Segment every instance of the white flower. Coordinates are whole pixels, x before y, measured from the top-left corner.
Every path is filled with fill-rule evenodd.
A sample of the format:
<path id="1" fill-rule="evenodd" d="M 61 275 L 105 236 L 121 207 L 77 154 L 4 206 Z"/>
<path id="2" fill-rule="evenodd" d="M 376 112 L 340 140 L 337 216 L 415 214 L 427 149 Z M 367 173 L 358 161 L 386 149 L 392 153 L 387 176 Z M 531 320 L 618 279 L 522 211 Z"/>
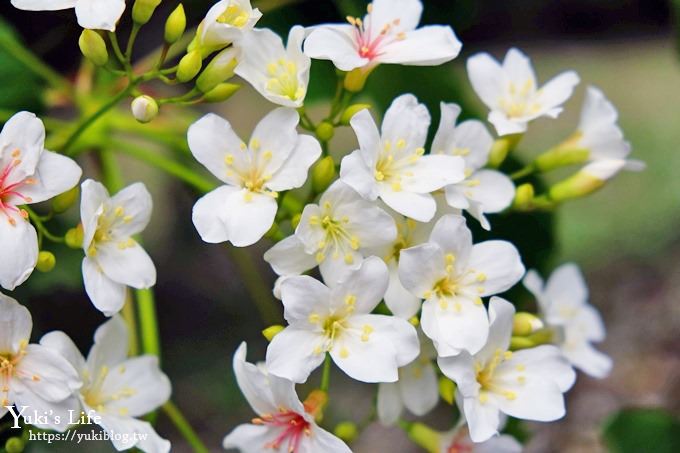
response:
<path id="1" fill-rule="evenodd" d="M 305 34 L 304 27 L 296 26 L 290 30 L 287 47 L 284 47 L 282 40 L 277 34 L 268 29 L 257 29 L 248 33 L 236 44 L 241 50 L 241 58 L 234 72 L 252 85 L 260 94 L 273 103 L 288 107 L 301 107 L 305 98 L 309 81 L 311 61 L 302 51 L 302 44 Z"/>
<path id="2" fill-rule="evenodd" d="M 359 267 L 364 257 L 371 255 L 370 250 L 389 244 L 396 238 L 396 228 L 392 217 L 373 203 L 366 201 L 355 191 L 341 181 L 335 181 L 321 197 L 318 204 L 307 205 L 303 211 L 294 236 L 284 239 L 265 253 L 264 257 L 272 266 L 276 273 L 283 276 L 300 274 L 318 264 L 324 280 L 328 283 L 333 283 L 344 279 L 349 271 Z"/>
<path id="3" fill-rule="evenodd" d="M 401 214 L 422 222 L 430 222 L 436 211 L 436 203 L 430 193 L 452 184 L 458 183 L 464 179 L 464 160 L 460 157 L 433 155 L 425 155 L 424 147 L 430 122 L 430 115 L 425 106 L 419 103 L 413 95 L 407 94 L 395 99 L 385 115 L 380 133 L 368 110 L 364 110 L 356 114 L 350 122 L 359 140 L 360 149 L 342 159 L 341 179 L 356 190 L 365 198 L 372 200 L 379 198 L 390 207 Z"/>
<path id="4" fill-rule="evenodd" d="M 532 270 L 528 272 L 524 280 L 525 287 L 531 291 L 537 299 L 542 316 L 548 326 L 556 328 L 557 345 L 565 356 L 575 367 L 596 378 L 605 378 L 612 369 L 612 361 L 609 357 L 595 349 L 590 343 L 603 341 L 605 337 L 605 328 L 599 313 L 593 306 L 588 304 L 588 289 L 579 268 L 574 264 L 569 263 L 561 266 L 554 271 L 545 284 L 537 272 Z"/>
<path id="5" fill-rule="evenodd" d="M 513 326 L 514 306 L 501 298 L 492 297 L 489 308 L 491 324 L 487 344 L 473 356 L 465 351 L 455 357 L 439 357 L 438 364 L 443 373 L 457 384 L 457 402 L 467 421 L 471 439 L 475 442 L 484 442 L 498 433 L 501 413 L 517 418 L 538 421 L 554 421 L 565 415 L 564 394 L 575 382 L 575 373 L 557 347 L 545 345 L 512 353 L 508 349 Z"/>
<path id="6" fill-rule="evenodd" d="M 424 333 L 433 340 L 439 356 L 453 356 L 465 351 L 474 354 L 486 344 L 489 325 L 487 313 L 481 298 L 506 291 L 522 278 L 525 270 L 517 250 L 510 242 L 494 240 L 473 245 L 471 231 L 466 227 L 464 217 L 456 215 L 445 215 L 435 225 L 428 243 L 401 251 L 399 273 L 402 284 L 415 295 L 425 300 L 422 306 L 421 323 Z"/>
<path id="7" fill-rule="evenodd" d="M 227 449 L 235 448 L 244 453 L 261 453 L 265 452 L 284 453 L 350 453 L 351 451 L 341 440 L 319 427 L 316 423 L 314 417 L 300 401 L 296 393 L 294 383 L 267 373 L 261 368 L 246 361 L 247 346 L 243 342 L 234 355 L 233 363 L 234 371 L 238 385 L 250 405 L 259 417 L 254 419 L 251 424 L 244 424 L 235 428 L 223 441 L 223 447 Z"/>
<path id="8" fill-rule="evenodd" d="M 258 8 L 253 9 L 249 0 L 221 0 L 214 4 L 207 13 L 205 18 L 201 23 L 198 30 L 199 44 L 208 51 L 222 48 L 239 39 L 253 28 L 262 15 Z"/>
<path id="9" fill-rule="evenodd" d="M 87 29 L 115 31 L 116 25 L 125 10 L 125 0 L 12 0 L 12 5 L 19 9 L 33 11 L 50 11 L 74 8 L 80 26 Z"/>
<path id="10" fill-rule="evenodd" d="M 61 355 L 79 372 L 84 385 L 76 392 L 82 411 L 90 415 L 91 420 L 99 419 L 99 425 L 112 436 L 113 446 L 119 451 L 135 447 L 147 453 L 161 453 L 170 451 L 170 442 L 159 437 L 150 423 L 138 419 L 158 408 L 169 399 L 171 392 L 170 382 L 166 375 L 160 370 L 157 357 L 148 355 L 128 358 L 127 354 L 129 342 L 127 328 L 121 317 L 115 316 L 97 329 L 94 338 L 94 343 L 86 360 L 67 334 L 60 332 L 52 332 L 41 338 L 41 345 Z"/>
<path id="11" fill-rule="evenodd" d="M 28 279 L 36 265 L 38 257 L 38 243 L 36 231 L 27 219 L 28 213 L 18 206 L 42 202 L 75 187 L 82 173 L 81 169 L 73 160 L 44 149 L 45 130 L 42 122 L 32 113 L 20 112 L 8 120 L 0 133 L 0 286 L 10 291 Z"/>
<path id="12" fill-rule="evenodd" d="M 82 268 L 86 291 L 95 307 L 107 316 L 111 316 L 121 310 L 125 302 L 127 286 L 139 289 L 149 288 L 156 284 L 156 268 L 147 253 L 132 237 L 143 231 L 149 223 L 152 209 L 152 198 L 143 183 L 135 183 L 125 188 L 112 197 L 102 184 L 90 179 L 82 183 L 81 219 L 84 233 L 83 246 L 86 256 L 83 261 Z"/>
<path id="13" fill-rule="evenodd" d="M 449 26 L 425 26 L 418 29 L 423 6 L 419 0 L 374 0 L 368 7 L 368 13 L 363 19 L 348 17 L 349 24 L 334 24 L 315 27 L 305 42 L 305 53 L 313 58 L 331 60 L 337 68 L 343 71 L 350 71 L 357 68 L 374 66 L 381 63 L 426 66 L 438 65 L 454 59 L 460 51 L 462 45 Z"/>
<path id="14" fill-rule="evenodd" d="M 468 120 L 456 126 L 457 119 L 461 112 L 461 108 L 455 104 L 441 103 L 441 117 L 440 124 L 432 144 L 432 154 L 442 154 L 454 156 L 461 156 L 465 162 L 465 179 L 458 183 L 447 186 L 445 190 L 447 203 L 454 208 L 467 211 L 480 222 L 484 229 L 489 230 L 490 226 L 484 214 L 501 212 L 511 204 L 515 193 L 514 183 L 503 173 L 494 170 L 482 169 L 487 163 L 494 140 L 482 122 L 474 120 Z"/>
<path id="15" fill-rule="evenodd" d="M 274 337 L 267 350 L 267 366 L 270 373 L 300 383 L 306 381 L 310 373 L 322 363 L 328 351 L 337 366 L 354 379 L 365 382 L 395 382 L 398 378 L 398 368 L 405 366 L 416 358 L 419 352 L 418 338 L 415 329 L 408 321 L 392 316 L 370 314 L 382 299 L 387 288 L 388 274 L 386 266 L 379 258 L 371 257 L 365 260 L 360 268 L 349 274 L 346 280 L 330 288 L 309 276 L 296 276 L 285 279 L 280 285 L 285 318 L 290 325 Z"/>
<path id="16" fill-rule="evenodd" d="M 492 437 L 484 442 L 478 443 L 472 442 L 467 425 L 463 424 L 458 426 L 446 433 L 442 433 L 440 437 L 440 453 L 454 453 L 458 452 L 463 453 L 522 453 L 522 446 L 515 438 L 510 435 L 504 434 Z"/>
<path id="17" fill-rule="evenodd" d="M 0 419 L 8 413 L 7 406 L 16 405 L 19 411 L 26 405 L 25 415 L 48 415 L 47 424 L 38 423 L 35 425 L 45 429 L 53 429 L 63 432 L 67 427 L 59 421 L 68 419 L 70 410 L 77 410 L 77 403 L 71 396 L 82 384 L 75 369 L 63 357 L 46 347 L 36 344 L 29 344 L 32 327 L 32 319 L 27 309 L 8 296 L 0 295 Z"/>
<path id="18" fill-rule="evenodd" d="M 421 338 L 421 351 L 419 357 L 409 364 L 399 369 L 399 381 L 392 383 L 380 383 L 377 396 L 377 410 L 380 421 L 386 425 L 391 425 L 397 422 L 405 407 L 416 416 L 423 416 L 430 412 L 437 404 L 439 399 L 439 391 L 437 374 L 432 360 L 436 357 L 436 352 L 430 341 L 425 338 Z"/>
<path id="19" fill-rule="evenodd" d="M 266 115 L 256 127 L 248 146 L 237 136 L 229 122 L 214 114 L 208 114 L 189 127 L 188 136 L 189 146 L 194 157 L 225 184 L 202 197 L 194 206 L 193 215 L 194 225 L 204 241 L 211 243 L 229 242 L 239 247 L 251 245 L 260 240 L 273 224 L 278 207 L 276 200 L 279 191 L 288 190 L 302 186 L 306 182 L 308 170 L 321 154 L 321 147 L 314 137 L 297 134 L 296 127 L 300 118 L 294 109 L 278 108 Z"/>
<path id="20" fill-rule="evenodd" d="M 560 74 L 539 88 L 531 63 L 528 57 L 517 49 L 511 48 L 501 65 L 487 53 L 480 53 L 470 58 L 467 63 L 468 75 L 474 90 L 491 111 L 488 118 L 501 136 L 526 132 L 529 121 L 544 116 L 555 118 L 563 111 L 561 105 L 571 97 L 575 86 L 580 82 L 576 72 L 570 71 Z"/>

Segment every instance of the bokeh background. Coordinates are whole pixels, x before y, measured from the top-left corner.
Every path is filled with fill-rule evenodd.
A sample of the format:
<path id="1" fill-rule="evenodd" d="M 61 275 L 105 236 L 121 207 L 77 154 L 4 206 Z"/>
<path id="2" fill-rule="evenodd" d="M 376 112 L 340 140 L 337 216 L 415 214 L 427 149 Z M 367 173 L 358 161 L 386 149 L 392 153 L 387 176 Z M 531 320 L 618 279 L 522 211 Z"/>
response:
<path id="1" fill-rule="evenodd" d="M 567 418 L 554 424 L 526 424 L 524 429 L 531 433 L 528 452 L 599 452 L 618 446 L 626 451 L 680 451 L 677 438 L 665 438 L 664 427 L 679 430 L 664 414 L 680 414 L 680 152 L 680 66 L 674 41 L 672 5 L 665 0 L 476 0 L 425 1 L 424 24 L 451 24 L 464 44 L 462 55 L 452 63 L 436 68 L 378 68 L 371 78 L 365 98 L 380 112 L 400 93 L 413 92 L 429 105 L 436 125 L 440 100 L 464 104 L 468 116 L 484 116 L 484 109 L 471 90 L 463 69 L 467 55 L 486 50 L 500 58 L 510 46 L 518 46 L 532 57 L 541 82 L 566 69 L 577 69 L 583 82 L 558 121 L 540 120 L 533 124 L 518 153 L 520 159 L 535 155 L 568 135 L 576 125 L 586 84 L 600 86 L 620 111 L 620 123 L 634 149 L 634 157 L 647 161 L 648 169 L 640 174 L 623 174 L 595 196 L 566 205 L 552 216 L 534 216 L 519 220 L 491 219 L 509 227 L 500 231 L 524 245 L 528 262 L 545 272 L 568 260 L 581 264 L 591 289 L 591 302 L 601 310 L 608 328 L 608 338 L 600 347 L 616 360 L 611 377 L 600 382 L 582 375 L 569 395 Z M 265 321 L 255 308 L 232 253 L 224 246 L 204 244 L 194 230 L 189 218 L 196 195 L 180 184 L 137 161 L 121 158 L 128 182 L 144 180 L 153 192 L 156 206 L 144 239 L 160 273 L 156 292 L 163 347 L 163 366 L 174 384 L 173 397 L 211 448 L 219 452 L 222 437 L 235 426 L 253 416 L 236 386 L 230 359 L 240 340 L 249 342 L 249 360 L 263 359 L 266 342 L 258 332 L 282 315 L 276 305 Z M 35 320 L 35 337 L 54 329 L 65 330 L 87 351 L 95 328 L 105 319 L 90 304 L 81 288 L 79 252 L 56 248 L 59 265 L 52 274 L 36 274 L 13 295 L 30 308 Z M 14 10 L 6 0 L 0 7 L 2 33 L 16 32 L 34 52 L 63 73 L 73 77 L 79 65 L 78 28 L 71 12 L 33 13 Z M 269 11 L 259 24 L 286 36 L 291 25 L 341 21 L 346 14 L 361 14 L 366 5 L 360 0 L 316 1 L 264 0 L 256 4 Z M 38 80 L 0 50 L 0 109 L 45 111 L 45 95 Z M 350 381 L 338 372 L 332 376 L 329 427 L 344 419 L 361 420 L 368 412 L 375 388 Z M 246 88 L 228 103 L 212 108 L 233 122 L 243 137 L 247 137 L 257 120 L 273 106 Z M 355 452 L 417 452 L 398 428 L 384 428 L 374 422 L 354 446 Z M 311 114 L 325 111 L 325 102 L 332 93 L 333 73 L 330 64 L 314 62 L 309 103 Z M 269 244 L 263 243 L 244 252 L 261 274 L 249 273 L 263 299 L 268 299 L 274 276 L 260 257 Z M 139 57 L 160 43 L 163 20 L 178 2 L 164 0 L 153 21 L 141 34 Z M 32 446 L 32 451 L 111 451 L 107 444 Z M 191 23 L 196 25 L 213 1 L 197 0 L 184 2 Z M 159 431 L 174 441 L 174 452 L 190 451 L 163 416 L 159 416 Z M 442 404 L 428 422 L 444 431 L 451 426 L 450 410 Z M 344 130 L 332 143 L 337 152 L 346 153 L 356 146 L 352 134 Z M 619 410 L 632 408 L 656 408 L 639 415 L 641 422 L 612 417 Z M 187 120 L 169 112 L 168 129 L 185 129 Z M 614 425 L 620 440 L 605 444 L 602 428 Z M 89 175 L 97 176 L 91 160 L 81 161 Z M 130 24 L 121 23 L 122 37 Z M 71 222 L 76 222 L 77 212 L 71 210 Z"/>

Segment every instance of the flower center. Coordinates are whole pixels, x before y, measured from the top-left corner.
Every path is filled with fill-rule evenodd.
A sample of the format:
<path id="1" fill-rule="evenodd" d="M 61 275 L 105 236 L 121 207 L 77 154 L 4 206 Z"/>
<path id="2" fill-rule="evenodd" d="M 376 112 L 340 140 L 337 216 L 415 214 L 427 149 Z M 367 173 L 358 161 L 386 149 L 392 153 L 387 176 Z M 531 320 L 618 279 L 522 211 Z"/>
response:
<path id="1" fill-rule="evenodd" d="M 265 444 L 263 448 L 278 451 L 282 446 L 286 445 L 286 451 L 290 453 L 298 453 L 302 438 L 311 436 L 311 424 L 305 420 L 304 416 L 289 409 L 280 408 L 278 413 L 272 414 L 265 414 L 252 420 L 252 423 L 256 425 L 263 425 L 276 428 L 280 430 L 278 436 L 272 441 Z"/>
<path id="2" fill-rule="evenodd" d="M 491 392 L 503 396 L 509 400 L 514 400 L 517 396 L 515 392 L 503 388 L 498 382 L 495 375 L 498 366 L 512 357 L 512 351 L 504 351 L 497 349 L 494 353 L 493 357 L 486 364 L 482 364 L 478 362 L 475 363 L 476 380 L 481 386 L 479 397 L 480 403 L 485 403 L 488 399 L 487 393 Z M 524 383 L 525 379 L 524 375 L 520 374 L 517 378 L 520 384 Z M 524 371 L 524 365 L 517 365 L 517 371 Z"/>
<path id="3" fill-rule="evenodd" d="M 499 102 L 501 108 L 509 118 L 519 118 L 535 114 L 540 111 L 541 107 L 539 103 L 535 101 L 536 91 L 532 79 L 527 79 L 525 83 L 520 88 L 515 83 L 510 82 L 507 89 L 506 94 Z"/>
<path id="4" fill-rule="evenodd" d="M 18 182 L 10 183 L 12 171 L 22 162 L 20 158 L 21 152 L 18 148 L 11 153 L 12 159 L 5 167 L 0 174 L 0 211 L 4 214 L 11 225 L 16 225 L 16 221 L 12 214 L 17 213 L 25 219 L 29 217 L 26 210 L 17 208 L 10 200 L 17 197 L 27 203 L 31 203 L 32 199 L 21 194 L 19 190 L 22 185 L 28 185 L 37 183 L 34 178 L 27 178 Z"/>
<path id="5" fill-rule="evenodd" d="M 324 232 L 324 238 L 317 245 L 317 250 L 316 259 L 318 263 L 324 262 L 330 252 L 332 258 L 336 259 L 343 255 L 346 264 L 352 264 L 354 261 L 354 256 L 352 252 L 358 250 L 360 246 L 359 238 L 351 233 L 348 227 L 350 221 L 348 217 L 344 216 L 339 219 L 334 217 L 333 208 L 331 203 L 327 201 L 323 204 L 321 215 L 310 216 L 309 225 L 322 228 Z"/>
<path id="6" fill-rule="evenodd" d="M 85 402 L 88 406 L 101 413 L 105 412 L 107 404 L 114 401 L 119 402 L 124 399 L 132 397 L 136 394 L 136 390 L 129 387 L 123 387 L 111 394 L 105 394 L 102 389 L 105 381 L 111 372 L 108 366 L 102 366 L 94 379 L 85 372 L 84 379 L 89 384 L 81 390 Z M 124 407 L 118 407 L 117 415 L 124 416 L 128 416 L 128 408 Z M 126 371 L 125 366 L 121 365 L 115 370 L 122 376 Z"/>
<path id="7" fill-rule="evenodd" d="M 102 212 L 97 221 L 97 227 L 94 234 L 93 239 L 88 249 L 88 255 L 92 256 L 96 256 L 97 252 L 97 247 L 116 239 L 115 234 L 115 229 L 122 224 L 130 223 L 133 220 L 134 216 L 126 214 L 125 210 L 121 205 L 112 210 L 111 208 L 105 205 Z M 118 249 L 123 250 L 136 246 L 136 242 L 131 238 L 124 238 L 118 242 Z"/>
<path id="8" fill-rule="evenodd" d="M 249 19 L 250 15 L 247 11 L 243 9 L 238 5 L 230 4 L 224 11 L 217 19 L 218 23 L 229 25 L 239 28 L 241 28 L 247 24 Z"/>
<path id="9" fill-rule="evenodd" d="M 238 153 L 245 153 L 244 155 L 237 158 L 231 153 L 227 154 L 224 159 L 227 169 L 227 177 L 232 177 L 236 176 L 240 185 L 247 190 L 244 196 L 246 202 L 252 201 L 253 193 L 260 193 L 269 195 L 275 198 L 278 198 L 278 193 L 267 189 L 266 183 L 272 179 L 272 175 L 267 172 L 267 167 L 273 156 L 272 150 L 263 150 L 259 139 L 253 138 L 250 142 L 249 148 L 242 142 Z"/>
<path id="10" fill-rule="evenodd" d="M 375 180 L 382 183 L 390 183 L 393 191 L 397 192 L 402 190 L 402 177 L 412 177 L 413 173 L 407 169 L 418 161 L 417 160 L 425 153 L 424 148 L 417 148 L 411 153 L 406 150 L 407 142 L 402 138 L 397 140 L 394 144 L 390 140 L 385 140 L 379 154 L 374 173 Z"/>
<path id="11" fill-rule="evenodd" d="M 298 82 L 298 69 L 296 63 L 291 60 L 282 59 L 267 64 L 267 72 L 270 77 L 266 84 L 266 89 L 275 94 L 294 100 L 302 99 L 305 95 L 305 88 Z"/>
<path id="12" fill-rule="evenodd" d="M 34 381 L 39 381 L 40 377 L 37 375 L 24 376 L 17 370 L 17 366 L 26 354 L 26 349 L 28 345 L 28 341 L 22 341 L 19 346 L 19 350 L 16 354 L 9 352 L 1 352 L 0 355 L 0 407 L 4 407 L 11 404 L 9 397 L 11 379 L 15 376 L 26 378 L 28 377 Z"/>
<path id="13" fill-rule="evenodd" d="M 401 21 L 398 18 L 384 25 L 378 30 L 374 29 L 372 22 L 372 13 L 373 7 L 370 3 L 367 8 L 368 13 L 365 18 L 365 23 L 361 18 L 348 16 L 347 20 L 354 28 L 354 34 L 355 44 L 360 57 L 372 60 L 378 57 L 383 53 L 382 48 L 387 45 L 393 42 L 406 39 L 406 34 L 402 31 L 397 31 Z"/>

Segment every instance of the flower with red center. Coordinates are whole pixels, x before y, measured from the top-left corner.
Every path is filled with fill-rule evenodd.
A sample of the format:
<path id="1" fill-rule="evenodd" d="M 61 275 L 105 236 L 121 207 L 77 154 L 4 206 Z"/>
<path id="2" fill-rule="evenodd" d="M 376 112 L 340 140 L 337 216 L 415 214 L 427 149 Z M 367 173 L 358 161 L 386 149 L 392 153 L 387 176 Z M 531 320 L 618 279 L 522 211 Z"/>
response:
<path id="1" fill-rule="evenodd" d="M 4 259 L 0 260 L 0 286 L 11 291 L 29 277 L 36 265 L 38 256 L 38 244 L 36 231 L 28 220 L 28 213 L 20 206 L 44 201 L 69 190 L 77 184 L 82 172 L 76 163 L 69 158 L 44 150 L 45 129 L 42 122 L 32 113 L 20 112 L 9 119 L 0 133 L 0 254 Z"/>
<path id="2" fill-rule="evenodd" d="M 347 17 L 349 24 L 332 24 L 315 27 L 305 42 L 304 52 L 312 58 L 331 60 L 339 70 L 348 71 L 358 68 L 371 68 L 380 63 L 422 66 L 434 66 L 450 61 L 457 56 L 462 46 L 450 27 L 434 25 L 418 28 L 423 7 L 420 0 L 376 0 L 369 4 L 364 18 Z"/>
<path id="3" fill-rule="evenodd" d="M 224 438 L 223 447 L 227 449 L 237 449 L 244 453 L 280 452 L 295 453 L 317 452 L 332 453 L 350 453 L 348 446 L 338 438 L 319 427 L 315 421 L 314 415 L 318 409 L 315 404 L 300 402 L 293 382 L 270 374 L 262 368 L 245 361 L 247 349 L 246 343 L 242 343 L 234 355 L 233 365 L 238 385 L 251 406 L 259 416 L 249 424 L 240 425 Z"/>

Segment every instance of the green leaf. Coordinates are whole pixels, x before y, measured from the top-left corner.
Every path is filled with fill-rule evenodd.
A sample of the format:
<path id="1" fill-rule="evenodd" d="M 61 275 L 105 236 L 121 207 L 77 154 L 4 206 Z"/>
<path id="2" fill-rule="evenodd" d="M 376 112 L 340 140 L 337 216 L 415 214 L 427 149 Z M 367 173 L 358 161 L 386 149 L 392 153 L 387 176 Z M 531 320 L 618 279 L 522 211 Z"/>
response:
<path id="1" fill-rule="evenodd" d="M 604 438 L 611 452 L 620 453 L 675 453 L 680 451 L 680 420 L 664 411 L 659 409 L 626 409 L 614 415 L 604 425 Z"/>

